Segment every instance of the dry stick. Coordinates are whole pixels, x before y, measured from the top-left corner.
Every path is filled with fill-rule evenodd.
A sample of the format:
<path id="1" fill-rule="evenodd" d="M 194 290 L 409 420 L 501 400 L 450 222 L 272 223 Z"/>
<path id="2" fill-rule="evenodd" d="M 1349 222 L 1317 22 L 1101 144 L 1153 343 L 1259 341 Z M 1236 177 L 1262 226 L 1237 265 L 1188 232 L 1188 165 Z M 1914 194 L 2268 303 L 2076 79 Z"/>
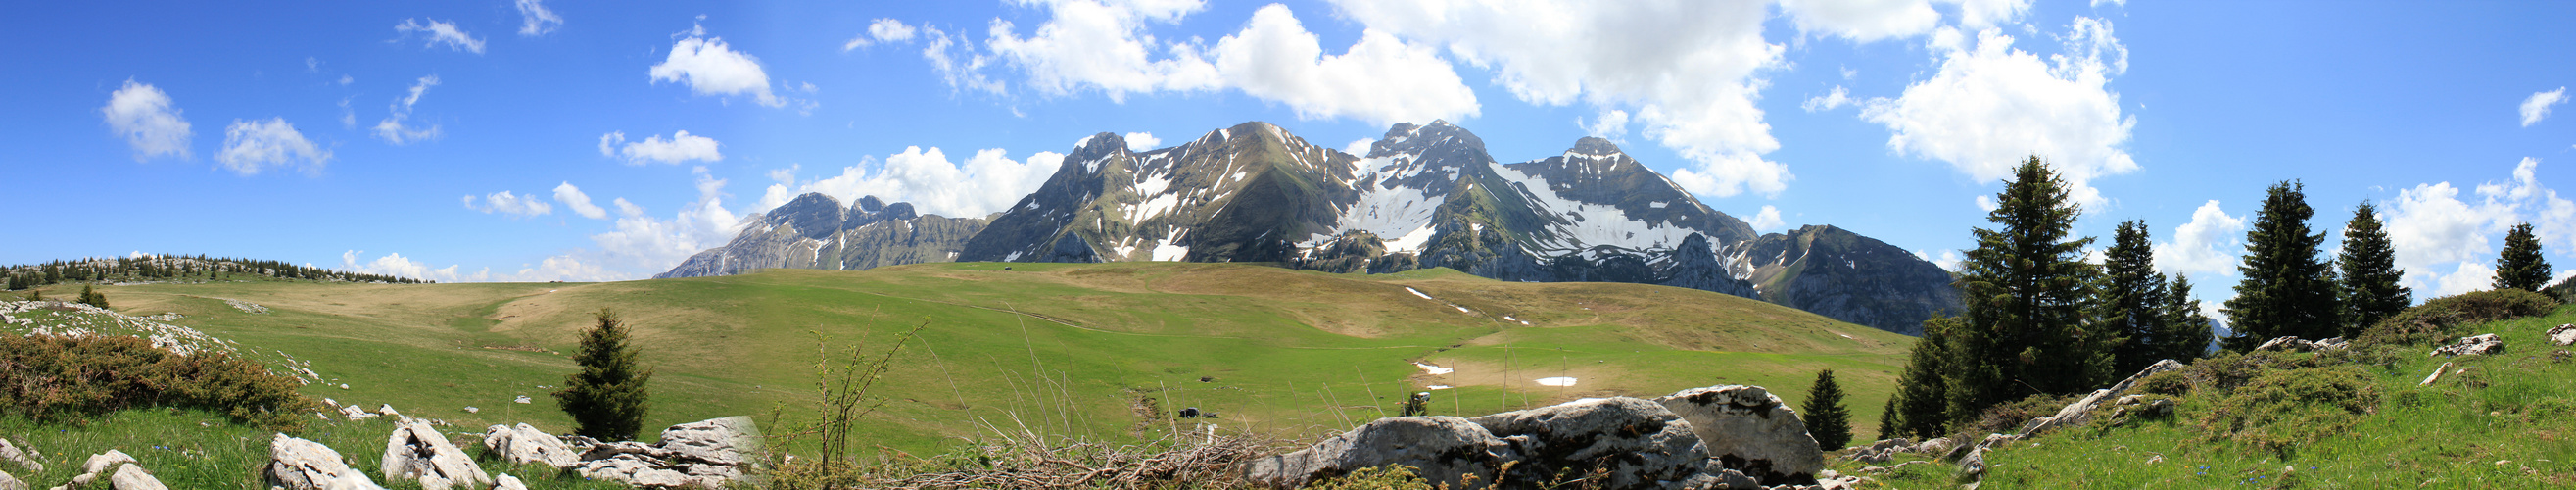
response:
<path id="1" fill-rule="evenodd" d="M 1374 392 L 1373 385 L 1368 382 L 1364 374 L 1357 365 L 1353 365 L 1354 370 L 1361 383 L 1370 395 L 1372 407 L 1377 411 L 1381 418 L 1387 417 L 1383 409 L 1383 399 L 1377 396 Z"/>
<path id="2" fill-rule="evenodd" d="M 1512 356 L 1511 345 L 1507 343 L 1504 348 L 1506 355 L 1506 361 L 1505 376 L 1501 384 L 1504 390 L 1501 394 L 1501 399 L 1498 403 L 1498 411 L 1509 411 L 1509 402 L 1513 380 L 1512 369 Z"/>
<path id="3" fill-rule="evenodd" d="M 1349 427 L 1350 424 L 1347 418 L 1341 411 L 1336 397 L 1330 397 L 1329 383 L 1323 383 L 1321 389 L 1319 389 L 1319 399 L 1323 400 L 1327 409 L 1331 410 L 1339 422 L 1341 427 Z"/>
<path id="4" fill-rule="evenodd" d="M 942 367 L 943 375 L 952 388 L 952 392 L 956 395 L 961 410 L 971 409 L 962 395 L 962 391 L 955 382 L 950 367 L 940 355 L 936 353 L 935 349 L 926 338 L 919 339 L 923 343 L 925 350 L 929 351 L 934 358 Z"/>
<path id="5" fill-rule="evenodd" d="M 1157 408 L 1158 412 L 1153 417 L 1160 418 L 1164 417 L 1162 412 L 1172 412 L 1177 405 L 1174 404 L 1170 389 L 1163 381 L 1158 380 L 1158 394 L 1162 395 L 1163 401 L 1163 406 Z M 1177 416 L 1167 419 L 1169 428 L 1166 434 L 1177 434 Z"/>

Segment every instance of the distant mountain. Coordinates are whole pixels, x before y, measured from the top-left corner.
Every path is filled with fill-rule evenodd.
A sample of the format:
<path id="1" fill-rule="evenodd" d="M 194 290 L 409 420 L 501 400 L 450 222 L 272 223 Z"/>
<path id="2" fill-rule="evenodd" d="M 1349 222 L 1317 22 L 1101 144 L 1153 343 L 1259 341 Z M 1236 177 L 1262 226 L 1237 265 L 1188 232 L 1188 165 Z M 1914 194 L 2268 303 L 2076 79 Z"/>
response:
<path id="1" fill-rule="evenodd" d="M 1478 136 L 1443 120 L 1424 125 L 1396 124 L 1361 157 L 1315 145 L 1268 123 L 1252 122 L 1214 131 L 1176 146 L 1137 153 L 1118 134 L 1102 133 L 1083 140 L 1040 188 L 989 220 L 958 220 L 934 236 L 853 241 L 817 230 L 834 223 L 885 220 L 812 194 L 767 213 L 727 246 L 702 253 L 662 277 L 723 274 L 763 267 L 850 269 L 918 262 L 961 261 L 1080 262 L 1129 261 L 1261 262 L 1328 271 L 1385 273 L 1444 266 L 1483 277 L 1530 282 L 1616 282 L 1661 284 L 1757 298 L 1895 332 L 1914 332 L 1929 311 L 1961 309 L 1943 271 L 1903 250 L 1838 229 L 1809 227 L 1794 235 L 1759 235 L 1740 219 L 1709 208 L 1675 183 L 1600 138 L 1581 138 L 1563 154 L 1508 165 L 1493 159 Z M 1757 245 L 1775 241 L 1825 255 L 1752 253 Z M 1856 265 L 1841 270 L 1807 266 L 1830 256 Z M 888 247 L 899 249 L 850 263 L 847 258 Z M 890 219 L 926 229 L 930 217 Z"/>
<path id="2" fill-rule="evenodd" d="M 870 195 L 845 208 L 835 199 L 819 193 L 807 193 L 767 212 L 746 219 L 741 232 L 729 244 L 697 253 L 673 269 L 654 278 L 691 277 L 737 274 L 763 268 L 863 270 L 882 266 L 952 261 L 968 239 L 986 228 L 985 218 L 951 218 L 938 215 L 919 215 L 909 203 L 886 204 Z"/>

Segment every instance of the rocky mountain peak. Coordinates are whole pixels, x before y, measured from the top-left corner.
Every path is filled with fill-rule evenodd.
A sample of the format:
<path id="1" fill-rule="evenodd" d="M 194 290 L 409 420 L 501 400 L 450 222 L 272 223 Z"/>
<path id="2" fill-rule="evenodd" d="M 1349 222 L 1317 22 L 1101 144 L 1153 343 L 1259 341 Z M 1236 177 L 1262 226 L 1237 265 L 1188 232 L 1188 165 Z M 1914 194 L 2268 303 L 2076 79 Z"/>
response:
<path id="1" fill-rule="evenodd" d="M 769 212 L 765 218 L 767 224 L 792 226 L 799 234 L 811 238 L 822 238 L 840 230 L 840 226 L 846 217 L 844 209 L 838 200 L 820 193 L 806 193 Z"/>
<path id="2" fill-rule="evenodd" d="M 1579 139 L 1570 151 L 1572 153 L 1601 156 L 1619 155 L 1623 153 L 1616 144 L 1606 139 L 1588 136 Z"/>
<path id="3" fill-rule="evenodd" d="M 885 203 L 872 195 L 862 197 L 853 205 L 853 209 L 862 213 L 874 213 L 880 211 L 885 207 Z"/>

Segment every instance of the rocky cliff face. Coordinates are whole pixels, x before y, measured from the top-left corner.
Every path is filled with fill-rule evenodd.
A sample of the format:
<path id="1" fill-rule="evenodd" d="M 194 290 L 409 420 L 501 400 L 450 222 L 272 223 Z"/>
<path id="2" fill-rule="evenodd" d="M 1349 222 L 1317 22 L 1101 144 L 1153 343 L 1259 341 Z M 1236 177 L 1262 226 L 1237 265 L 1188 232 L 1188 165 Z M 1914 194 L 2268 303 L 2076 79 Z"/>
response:
<path id="1" fill-rule="evenodd" d="M 1831 227 L 1810 227 L 1793 234 L 1760 236 L 1742 220 L 1710 208 L 1669 179 L 1600 138 L 1580 138 L 1563 154 L 1506 165 L 1493 159 L 1478 136 L 1443 120 L 1424 125 L 1396 124 L 1361 157 L 1315 145 L 1268 123 L 1252 122 L 1214 131 L 1176 146 L 1137 153 L 1117 134 L 1102 133 L 1083 140 L 1039 189 L 986 220 L 915 216 L 906 204 L 878 205 L 872 197 L 846 209 L 822 195 L 807 195 L 761 216 L 729 245 L 694 256 L 664 277 L 728 274 L 769 266 L 853 270 L 886 265 L 954 260 L 1048 262 L 1143 261 L 1264 262 L 1336 272 L 1385 273 L 1443 266 L 1499 280 L 1550 282 L 1580 281 L 1661 284 L 1758 298 L 1892 331 L 1913 332 L 1931 311 L 1960 309 L 1945 272 L 1903 250 Z"/>
<path id="2" fill-rule="evenodd" d="M 833 197 L 809 192 L 777 208 L 747 219 L 742 232 L 726 245 L 695 254 L 675 268 L 654 278 L 693 277 L 737 274 L 764 268 L 789 268 L 855 270 L 902 264 L 953 261 L 965 242 L 986 228 L 987 219 L 919 215 L 909 203 L 886 204 L 870 195 L 845 208 Z"/>

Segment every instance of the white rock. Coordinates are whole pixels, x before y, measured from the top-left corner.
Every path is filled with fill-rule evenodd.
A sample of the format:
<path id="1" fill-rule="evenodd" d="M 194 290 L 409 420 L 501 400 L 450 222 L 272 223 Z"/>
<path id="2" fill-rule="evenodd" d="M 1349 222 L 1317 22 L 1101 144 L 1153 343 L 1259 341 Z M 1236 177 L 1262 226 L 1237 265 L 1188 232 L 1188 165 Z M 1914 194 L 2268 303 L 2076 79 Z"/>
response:
<path id="1" fill-rule="evenodd" d="M 2494 334 L 2484 334 L 2461 338 L 2454 343 L 2437 348 L 2428 356 L 2445 356 L 2478 355 L 2501 354 L 2505 352 L 2505 347 L 2499 338 Z"/>
<path id="2" fill-rule="evenodd" d="M 2553 344 L 2559 346 L 2565 346 L 2576 345 L 2576 324 L 2563 324 L 2549 330 L 2545 333 L 2545 337 Z"/>
<path id="3" fill-rule="evenodd" d="M 513 476 L 505 474 L 501 474 L 497 478 L 492 490 L 528 490 L 527 486 L 517 478 Z"/>
<path id="4" fill-rule="evenodd" d="M 1760 387 L 1728 385 L 1684 390 L 1655 400 L 1686 421 L 1700 439 L 1708 456 L 1726 462 L 1726 468 L 1741 471 L 1769 485 L 1812 482 L 1818 472 L 1824 469 L 1822 451 L 1794 410 Z"/>
<path id="5" fill-rule="evenodd" d="M 403 417 L 389 437 L 380 469 L 386 481 L 417 480 L 425 490 L 443 490 L 453 485 L 475 488 L 488 487 L 493 481 L 468 454 L 451 443 L 426 420 Z"/>
<path id="6" fill-rule="evenodd" d="M 0 459 L 13 462 L 27 469 L 32 473 L 42 473 L 45 467 L 39 460 L 41 454 L 28 450 L 24 450 L 12 444 L 7 439 L 0 439 Z"/>
<path id="7" fill-rule="evenodd" d="M 527 424 L 522 423 L 515 426 L 494 425 L 488 428 L 484 440 L 485 448 L 509 463 L 518 464 L 541 463 L 556 468 L 569 468 L 579 463 L 579 454 L 564 443 L 560 438 L 543 432 Z"/>
<path id="8" fill-rule="evenodd" d="M 139 466 L 132 463 L 127 463 L 120 466 L 110 478 L 111 486 L 114 490 L 168 490 L 168 488 Z"/>
<path id="9" fill-rule="evenodd" d="M 340 454 L 334 450 L 317 442 L 291 437 L 279 432 L 272 440 L 272 458 L 264 474 L 270 484 L 290 490 L 380 489 L 364 473 L 348 467 Z"/>
<path id="10" fill-rule="evenodd" d="M 759 433 L 750 417 L 735 416 L 671 426 L 661 433 L 660 449 L 669 453 L 676 459 L 729 466 L 741 466 L 747 464 L 759 452 Z"/>
<path id="11" fill-rule="evenodd" d="M 0 490 L 31 490 L 30 485 L 22 481 L 18 480 L 4 471 L 0 471 Z"/>
<path id="12" fill-rule="evenodd" d="M 95 475 L 102 474 L 120 464 L 139 462 L 135 458 L 118 450 L 111 449 L 103 453 L 94 455 L 88 458 L 83 466 L 84 474 Z"/>

